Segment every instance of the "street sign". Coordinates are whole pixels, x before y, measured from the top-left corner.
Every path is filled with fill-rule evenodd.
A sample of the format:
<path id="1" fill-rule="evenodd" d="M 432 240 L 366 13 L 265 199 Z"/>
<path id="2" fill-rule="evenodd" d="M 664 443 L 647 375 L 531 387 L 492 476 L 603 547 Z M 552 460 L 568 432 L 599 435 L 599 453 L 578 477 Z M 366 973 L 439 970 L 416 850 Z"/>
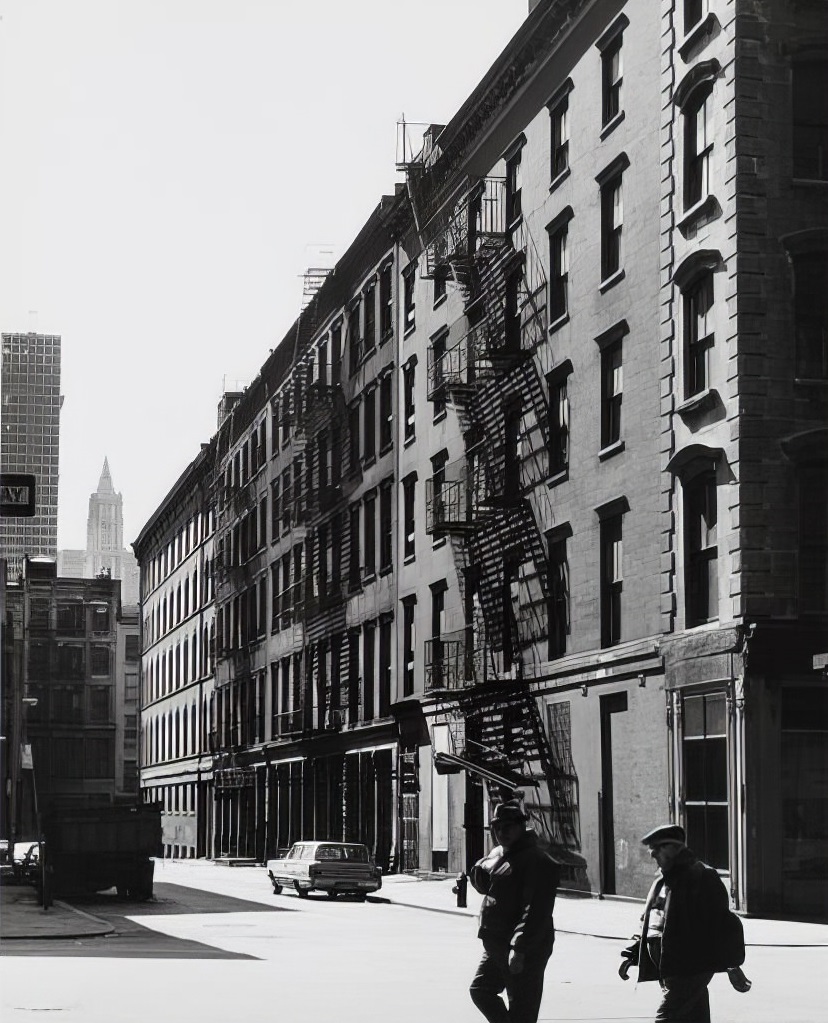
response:
<path id="1" fill-rule="evenodd" d="M 32 474 L 22 474 L 0 473 L 0 517 L 33 517 L 35 512 L 36 477 Z"/>

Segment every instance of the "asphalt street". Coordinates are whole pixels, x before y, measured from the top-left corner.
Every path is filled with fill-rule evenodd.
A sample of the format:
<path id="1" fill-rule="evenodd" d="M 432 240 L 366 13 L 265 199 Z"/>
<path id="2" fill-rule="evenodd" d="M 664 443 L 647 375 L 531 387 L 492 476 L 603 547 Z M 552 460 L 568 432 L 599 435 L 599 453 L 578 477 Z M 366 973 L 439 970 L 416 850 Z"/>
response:
<path id="1" fill-rule="evenodd" d="M 271 1023 L 282 1020 L 322 1023 L 345 1021 L 411 1023 L 481 1023 L 466 992 L 480 952 L 473 917 L 390 904 L 312 897 L 300 900 L 293 892 L 274 897 L 262 868 L 229 869 L 194 863 L 159 865 L 155 899 L 149 903 L 125 903 L 110 893 L 76 902 L 77 907 L 114 925 L 112 936 L 69 941 L 3 942 L 1 1012 L 3 1023 L 35 1023 L 43 1019 L 65 1023 L 173 1023 Z M 659 994 L 655 986 L 621 982 L 617 976 L 619 941 L 562 933 L 548 969 L 541 1019 L 545 1023 L 640 1023 L 652 1019 Z M 711 989 L 715 1023 L 814 1023 L 823 1018 L 826 948 L 752 949 L 748 967 L 756 985 L 750 995 L 737 995 L 723 977 L 715 977 Z"/>

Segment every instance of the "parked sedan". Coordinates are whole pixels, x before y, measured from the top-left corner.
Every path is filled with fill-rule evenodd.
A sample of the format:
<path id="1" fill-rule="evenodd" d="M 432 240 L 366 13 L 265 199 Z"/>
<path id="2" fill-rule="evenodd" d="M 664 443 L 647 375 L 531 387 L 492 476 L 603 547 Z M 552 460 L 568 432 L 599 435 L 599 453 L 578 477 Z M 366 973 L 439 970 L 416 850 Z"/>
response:
<path id="1" fill-rule="evenodd" d="M 334 898 L 339 894 L 355 895 L 363 901 L 369 893 L 377 891 L 382 885 L 381 868 L 374 864 L 365 845 L 355 843 L 315 842 L 295 843 L 284 857 L 267 861 L 266 868 L 275 894 L 280 894 L 285 886 L 293 887 L 300 897 L 305 897 L 313 890 L 325 891 L 330 898 Z"/>

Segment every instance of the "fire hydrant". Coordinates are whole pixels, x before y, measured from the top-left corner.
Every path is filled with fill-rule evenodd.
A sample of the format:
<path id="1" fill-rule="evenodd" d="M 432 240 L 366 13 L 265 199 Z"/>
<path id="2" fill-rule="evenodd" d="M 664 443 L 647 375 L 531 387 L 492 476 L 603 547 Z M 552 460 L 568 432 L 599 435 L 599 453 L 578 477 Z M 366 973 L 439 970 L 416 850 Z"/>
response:
<path id="1" fill-rule="evenodd" d="M 467 897 L 468 877 L 462 870 L 457 876 L 455 885 L 451 890 L 457 897 L 457 908 L 467 908 Z"/>

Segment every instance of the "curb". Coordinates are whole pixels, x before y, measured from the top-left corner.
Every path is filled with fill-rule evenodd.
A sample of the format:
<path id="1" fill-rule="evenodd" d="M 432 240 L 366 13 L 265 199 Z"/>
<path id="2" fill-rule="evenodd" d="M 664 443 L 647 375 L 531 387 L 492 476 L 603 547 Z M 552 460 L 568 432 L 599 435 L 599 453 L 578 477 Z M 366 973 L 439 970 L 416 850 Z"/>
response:
<path id="1" fill-rule="evenodd" d="M 63 910 L 77 915 L 96 925 L 96 929 L 89 929 L 82 931 L 62 931 L 58 933 L 14 933 L 8 934 L 0 933 L 0 941 L 47 940 L 75 940 L 83 938 L 100 937 L 114 933 L 115 927 L 92 915 L 76 908 L 60 900 L 54 900 L 52 904 Z"/>

